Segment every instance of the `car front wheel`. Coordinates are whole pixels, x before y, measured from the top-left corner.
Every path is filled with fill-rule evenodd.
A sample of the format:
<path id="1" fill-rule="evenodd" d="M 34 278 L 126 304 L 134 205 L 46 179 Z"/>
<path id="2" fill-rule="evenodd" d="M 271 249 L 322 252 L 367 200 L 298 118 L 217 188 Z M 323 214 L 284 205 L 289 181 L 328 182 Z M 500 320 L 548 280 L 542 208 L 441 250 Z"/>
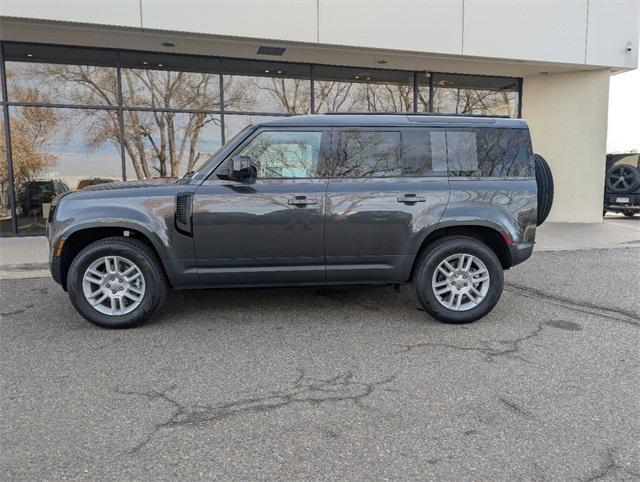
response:
<path id="1" fill-rule="evenodd" d="M 93 324 L 108 328 L 129 328 L 139 325 L 147 319 L 160 307 L 166 296 L 166 283 L 162 267 L 154 251 L 138 240 L 121 237 L 111 237 L 91 243 L 77 255 L 70 266 L 67 281 L 67 286 L 71 302 L 80 314 Z"/>
<path id="2" fill-rule="evenodd" d="M 484 243 L 472 237 L 460 236 L 453 236 L 441 239 L 433 243 L 423 254 L 418 264 L 414 278 L 417 296 L 425 311 L 441 322 L 458 324 L 472 322 L 488 314 L 499 300 L 503 287 L 503 271 L 502 266 L 495 253 Z"/>

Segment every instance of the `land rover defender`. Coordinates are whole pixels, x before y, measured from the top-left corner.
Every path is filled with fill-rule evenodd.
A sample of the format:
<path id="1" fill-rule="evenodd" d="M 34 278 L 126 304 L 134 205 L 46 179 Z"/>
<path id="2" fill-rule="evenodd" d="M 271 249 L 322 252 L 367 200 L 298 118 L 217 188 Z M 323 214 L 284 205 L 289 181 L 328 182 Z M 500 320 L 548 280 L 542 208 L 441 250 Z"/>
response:
<path id="1" fill-rule="evenodd" d="M 521 119 L 424 115 L 333 114 L 287 117 L 246 127 L 197 170 L 180 179 L 105 183 L 56 197 L 49 214 L 50 267 L 54 279 L 67 291 L 74 306 L 88 321 L 103 327 L 131 327 L 142 323 L 160 307 L 169 289 L 194 288 L 413 283 L 419 302 L 428 314 L 446 323 L 467 323 L 485 316 L 498 303 L 503 287 L 503 271 L 528 259 L 533 250 L 536 228 L 549 214 L 553 193 L 551 173 L 545 159 L 533 154 L 528 127 Z"/>

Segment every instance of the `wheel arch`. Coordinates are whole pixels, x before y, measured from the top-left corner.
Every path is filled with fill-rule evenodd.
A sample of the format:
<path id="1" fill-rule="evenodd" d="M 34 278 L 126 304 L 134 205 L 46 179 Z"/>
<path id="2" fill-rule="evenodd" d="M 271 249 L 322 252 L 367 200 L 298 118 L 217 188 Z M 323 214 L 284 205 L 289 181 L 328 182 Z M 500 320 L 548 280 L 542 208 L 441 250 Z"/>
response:
<path id="1" fill-rule="evenodd" d="M 423 253 L 428 250 L 430 245 L 441 238 L 449 236 L 468 236 L 479 240 L 486 244 L 496 255 L 504 269 L 509 269 L 512 265 L 512 260 L 507 239 L 511 240 L 507 231 L 501 231 L 497 228 L 484 225 L 457 225 L 442 227 L 431 232 L 424 238 L 413 260 L 409 279 L 413 279 L 416 267 Z"/>
<path id="2" fill-rule="evenodd" d="M 67 278 L 69 269 L 73 260 L 83 248 L 96 241 L 114 236 L 125 237 L 138 240 L 148 246 L 158 257 L 163 268 L 165 277 L 171 285 L 170 278 L 162 254 L 162 248 L 157 240 L 154 243 L 153 236 L 136 226 L 120 225 L 112 226 L 86 226 L 78 227 L 64 236 L 64 243 L 60 257 L 60 264 L 61 284 L 66 291 L 67 285 Z"/>

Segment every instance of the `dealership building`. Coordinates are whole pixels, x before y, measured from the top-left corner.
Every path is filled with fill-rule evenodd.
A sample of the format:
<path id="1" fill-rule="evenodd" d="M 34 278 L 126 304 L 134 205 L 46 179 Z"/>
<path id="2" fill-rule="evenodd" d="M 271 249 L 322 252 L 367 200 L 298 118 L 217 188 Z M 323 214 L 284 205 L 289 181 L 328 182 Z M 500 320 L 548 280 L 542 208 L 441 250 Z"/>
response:
<path id="1" fill-rule="evenodd" d="M 163 0 L 0 0 L 0 21 L 2 101 L 0 113 L 0 235 L 43 235 L 50 201 L 55 194 L 101 182 L 181 175 L 195 168 L 245 125 L 280 116 L 332 112 L 405 112 L 522 117 L 530 126 L 534 149 L 549 161 L 556 181 L 556 195 L 550 221 L 601 222 L 610 75 L 637 68 L 640 8 L 637 0 Z"/>

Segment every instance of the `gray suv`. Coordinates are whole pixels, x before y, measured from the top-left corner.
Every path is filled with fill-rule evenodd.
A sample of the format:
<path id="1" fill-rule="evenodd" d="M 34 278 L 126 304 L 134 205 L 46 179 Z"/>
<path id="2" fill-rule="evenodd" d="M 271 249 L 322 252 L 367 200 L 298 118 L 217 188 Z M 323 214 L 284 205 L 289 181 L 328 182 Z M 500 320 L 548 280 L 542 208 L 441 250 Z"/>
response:
<path id="1" fill-rule="evenodd" d="M 101 184 L 58 197 L 51 208 L 48 228 L 52 277 L 66 289 L 75 308 L 91 322 L 104 327 L 130 327 L 140 324 L 160 307 L 169 288 L 191 288 L 413 283 L 420 303 L 431 316 L 446 323 L 467 323 L 485 316 L 499 300 L 503 286 L 503 271 L 525 260 L 532 254 L 536 229 L 551 208 L 552 183 L 549 168 L 542 158 L 533 154 L 527 123 L 518 119 L 419 115 L 334 114 L 291 117 L 249 126 L 230 141 L 202 167 L 179 180 L 156 180 Z"/>

